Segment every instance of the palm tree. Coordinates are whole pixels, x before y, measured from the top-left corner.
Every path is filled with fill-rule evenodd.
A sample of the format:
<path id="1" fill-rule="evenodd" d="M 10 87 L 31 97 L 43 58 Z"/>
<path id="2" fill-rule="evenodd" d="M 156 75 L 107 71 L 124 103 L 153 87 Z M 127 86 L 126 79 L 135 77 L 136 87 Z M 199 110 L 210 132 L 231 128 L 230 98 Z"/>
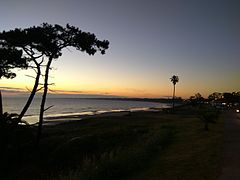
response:
<path id="1" fill-rule="evenodd" d="M 179 83 L 179 77 L 175 75 L 173 75 L 170 79 L 173 84 L 174 87 L 173 92 L 173 108 L 174 110 L 175 100 L 174 102 L 175 98 L 175 86 L 178 81 Z"/>

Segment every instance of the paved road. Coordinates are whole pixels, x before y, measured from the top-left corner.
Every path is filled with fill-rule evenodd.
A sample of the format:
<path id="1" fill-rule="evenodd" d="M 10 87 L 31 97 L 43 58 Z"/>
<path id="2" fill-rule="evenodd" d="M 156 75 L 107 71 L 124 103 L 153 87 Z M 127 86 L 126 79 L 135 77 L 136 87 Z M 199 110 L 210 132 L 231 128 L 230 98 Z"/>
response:
<path id="1" fill-rule="evenodd" d="M 224 154 L 224 159 L 223 164 L 222 173 L 219 178 L 219 180 L 240 180 L 240 117 L 236 113 L 232 111 L 233 112 L 227 112 L 226 116 L 225 129 L 225 135 Z"/>

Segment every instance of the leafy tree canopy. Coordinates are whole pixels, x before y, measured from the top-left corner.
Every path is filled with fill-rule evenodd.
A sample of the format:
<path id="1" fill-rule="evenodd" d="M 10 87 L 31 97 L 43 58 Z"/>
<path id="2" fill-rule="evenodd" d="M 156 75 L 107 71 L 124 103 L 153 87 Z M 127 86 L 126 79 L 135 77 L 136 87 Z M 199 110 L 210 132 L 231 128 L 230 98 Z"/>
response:
<path id="1" fill-rule="evenodd" d="M 26 58 L 22 56 L 23 54 L 23 52 L 22 51 L 15 48 L 5 48 L 1 46 L 0 47 L 0 80 L 2 77 L 9 78 L 13 78 L 17 75 L 15 73 L 11 71 L 12 69 L 17 68 L 27 68 L 28 65 L 27 60 Z"/>
<path id="2" fill-rule="evenodd" d="M 6 48 L 19 48 L 24 50 L 29 55 L 35 55 L 34 58 L 44 55 L 56 59 L 62 55 L 61 50 L 65 47 L 75 47 L 77 50 L 84 51 L 90 55 L 94 55 L 98 51 L 105 55 L 105 49 L 107 49 L 109 44 L 108 40 L 101 41 L 97 39 L 95 35 L 88 32 L 83 32 L 78 28 L 67 24 L 65 28 L 59 25 L 51 25 L 47 23 L 44 23 L 40 26 L 34 26 L 29 28 L 23 29 L 17 28 L 13 30 L 7 31 L 3 31 L 0 35 L 0 45 Z"/>
<path id="3" fill-rule="evenodd" d="M 173 84 L 176 85 L 177 82 L 179 82 L 179 77 L 175 75 L 173 75 L 170 79 Z"/>

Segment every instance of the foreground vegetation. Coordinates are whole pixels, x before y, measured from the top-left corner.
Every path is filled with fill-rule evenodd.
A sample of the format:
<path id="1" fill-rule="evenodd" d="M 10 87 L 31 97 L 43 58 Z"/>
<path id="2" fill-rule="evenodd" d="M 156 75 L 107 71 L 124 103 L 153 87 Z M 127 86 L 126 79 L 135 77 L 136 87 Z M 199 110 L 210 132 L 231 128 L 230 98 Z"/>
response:
<path id="1" fill-rule="evenodd" d="M 34 128 L 21 127 L 13 133 L 9 135 L 9 144 L 4 151 L 1 152 L 1 179 L 59 179 L 63 180 L 68 179 L 146 179 L 193 179 L 197 180 L 202 179 L 216 179 L 220 171 L 223 139 L 223 119 L 221 116 L 211 121 L 215 123 L 210 123 L 207 132 L 205 128 L 205 122 L 201 116 L 199 107 L 188 107 L 176 108 L 174 113 L 168 112 L 142 112 L 130 113 L 124 116 L 106 117 L 100 117 L 92 118 L 80 121 L 45 127 L 40 145 L 37 149 L 34 144 L 35 130 Z M 205 109 L 208 113 L 217 113 L 213 108 L 205 107 L 200 110 Z"/>

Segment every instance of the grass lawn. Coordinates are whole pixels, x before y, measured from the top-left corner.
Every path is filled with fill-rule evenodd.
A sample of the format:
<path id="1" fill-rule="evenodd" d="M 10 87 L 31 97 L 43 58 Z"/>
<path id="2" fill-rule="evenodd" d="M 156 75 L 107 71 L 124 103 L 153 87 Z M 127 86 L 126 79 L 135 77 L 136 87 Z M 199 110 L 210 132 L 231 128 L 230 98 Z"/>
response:
<path id="1" fill-rule="evenodd" d="M 204 131 L 204 124 L 200 119 L 198 115 L 198 108 L 185 107 L 181 107 L 173 114 L 166 112 L 135 112 L 125 116 L 117 117 L 99 117 L 53 126 L 44 127 L 43 135 L 39 149 L 37 150 L 30 146 L 22 147 L 20 157 L 12 163 L 12 169 L 8 175 L 9 179 L 18 177 L 18 179 L 47 179 L 51 180 L 56 179 L 64 180 L 77 179 L 86 179 L 92 180 L 105 179 L 162 179 L 170 180 L 179 179 L 191 179 L 197 180 L 204 179 L 215 180 L 220 172 L 223 141 L 223 127 L 224 121 L 221 114 L 214 124 L 209 124 L 209 131 Z"/>

